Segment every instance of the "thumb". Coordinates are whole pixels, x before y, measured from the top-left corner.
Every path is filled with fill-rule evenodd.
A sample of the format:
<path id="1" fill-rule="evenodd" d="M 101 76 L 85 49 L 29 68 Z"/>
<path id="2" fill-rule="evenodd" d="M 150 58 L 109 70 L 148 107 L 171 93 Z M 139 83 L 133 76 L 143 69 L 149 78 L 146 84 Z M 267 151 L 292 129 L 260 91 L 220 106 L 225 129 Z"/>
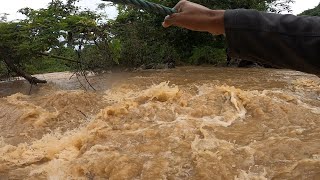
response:
<path id="1" fill-rule="evenodd" d="M 178 15 L 178 13 L 174 13 L 174 14 L 166 16 L 162 24 L 162 26 L 166 28 L 171 26 L 175 25 L 176 19 Z"/>

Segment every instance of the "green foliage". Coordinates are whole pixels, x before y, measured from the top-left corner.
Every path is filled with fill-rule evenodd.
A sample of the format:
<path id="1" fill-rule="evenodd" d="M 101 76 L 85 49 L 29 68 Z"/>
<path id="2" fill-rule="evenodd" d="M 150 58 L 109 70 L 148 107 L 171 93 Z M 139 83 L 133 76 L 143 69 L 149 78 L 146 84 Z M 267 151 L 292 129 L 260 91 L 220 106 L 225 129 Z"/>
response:
<path id="1" fill-rule="evenodd" d="M 37 73 L 55 71 L 59 71 L 79 68 L 79 63 L 72 64 L 68 62 L 55 61 L 51 58 L 44 57 L 40 54 L 49 52 L 50 54 L 63 56 L 79 62 L 87 60 L 82 57 L 82 53 L 85 46 L 89 49 L 85 51 L 90 53 L 92 61 L 94 56 L 90 47 L 95 44 L 99 52 L 98 54 L 103 56 L 103 61 L 118 61 L 119 57 L 113 58 L 112 54 L 119 54 L 119 49 L 120 45 L 115 43 L 111 44 L 110 32 L 106 30 L 108 24 L 99 22 L 105 16 L 86 10 L 82 11 L 73 4 L 79 0 L 69 0 L 65 1 L 59 0 L 53 0 L 46 8 L 35 10 L 28 8 L 21 9 L 20 12 L 28 18 L 19 22 L 5 22 L 5 15 L 1 18 L 0 25 L 0 60 L 6 60 L 6 62 L 12 65 L 13 69 L 24 69 L 32 73 Z M 89 68 L 92 66 L 84 66 L 80 69 Z"/>
<path id="2" fill-rule="evenodd" d="M 151 29 L 145 28 L 140 30 L 136 23 L 131 25 L 130 31 L 120 31 L 116 37 L 120 39 L 121 44 L 120 59 L 120 65 L 131 67 L 136 67 L 140 66 L 144 64 L 157 63 L 162 63 L 166 62 L 170 60 L 172 61 L 179 59 L 178 53 L 174 47 L 170 43 L 165 41 L 160 33 L 166 34 L 162 30 L 157 32 L 157 28 Z M 160 36 L 153 36 L 153 39 L 148 37 L 154 34 L 158 34 Z"/>
<path id="3" fill-rule="evenodd" d="M 204 46 L 200 47 L 194 47 L 191 57 L 189 58 L 189 62 L 192 64 L 196 65 L 205 64 L 218 65 L 226 62 L 226 55 L 224 49 L 215 48 L 210 46 Z"/>
<path id="4" fill-rule="evenodd" d="M 183 64 L 210 64 L 217 65 L 225 62 L 225 52 L 226 44 L 223 36 L 214 36 L 208 33 L 202 33 L 174 27 L 166 29 L 161 26 L 164 17 L 146 12 L 128 6 L 118 5 L 119 14 L 116 20 L 105 21 L 106 16 L 98 13 L 87 10 L 81 10 L 74 4 L 80 0 L 53 0 L 47 7 L 37 10 L 26 8 L 20 10 L 27 18 L 19 22 L 6 22 L 6 14 L 0 15 L 0 61 L 8 60 L 17 67 L 28 71 L 31 73 L 38 73 L 81 69 L 82 70 L 92 70 L 96 72 L 100 72 L 115 66 L 123 66 L 136 67 L 144 64 L 157 63 L 163 63 L 171 61 L 176 61 Z M 192 1 L 214 9 L 229 9 L 242 8 L 255 9 L 266 11 L 279 12 L 285 10 L 290 10 L 289 3 L 294 0 L 194 0 Z M 172 7 L 179 1 L 176 0 L 150 0 L 157 3 Z M 59 56 L 79 62 L 76 63 L 64 60 L 59 60 L 49 57 L 45 57 L 40 54 L 49 53 L 52 55 Z M 6 73 L 7 67 L 2 64 L 0 67 L 0 73 Z M 99 4 L 101 10 L 107 6 Z M 305 13 L 312 14 L 311 10 Z"/>
<path id="5" fill-rule="evenodd" d="M 110 44 L 111 51 L 114 59 L 114 61 L 116 64 L 120 64 L 119 62 L 122 48 L 121 45 L 121 41 L 118 39 L 114 39 Z"/>
<path id="6" fill-rule="evenodd" d="M 207 33 L 195 32 L 179 28 L 172 28 L 164 29 L 161 25 L 163 17 L 145 12 L 129 6 L 118 5 L 119 14 L 117 18 L 112 24 L 112 32 L 116 38 L 121 40 L 122 47 L 121 56 L 121 63 L 130 66 L 138 66 L 142 64 L 155 63 L 163 62 L 165 59 L 169 59 L 173 55 L 169 52 L 174 52 L 174 58 L 181 60 L 185 63 L 202 64 L 200 63 L 216 64 L 219 62 L 223 62 L 225 58 L 225 50 L 226 46 L 224 37 L 211 35 Z M 256 9 L 264 11 L 269 11 L 278 12 L 284 10 L 288 10 L 289 6 L 288 4 L 293 0 L 222 0 L 218 1 L 198 0 L 193 0 L 193 2 L 198 3 L 213 9 L 234 9 L 239 8 Z M 177 2 L 176 0 L 150 0 L 153 2 L 159 3 L 172 8 Z M 161 53 L 162 51 L 169 53 Z M 200 53 L 206 53 L 203 55 Z"/>
<path id="7" fill-rule="evenodd" d="M 320 2 L 319 5 L 312 9 L 307 10 L 301 13 L 300 15 L 316 16 L 320 16 Z"/>
<path id="8" fill-rule="evenodd" d="M 64 21 L 68 21 L 68 26 L 72 24 L 69 20 L 67 11 L 74 12 L 75 8 L 70 4 L 75 1 L 68 0 L 66 6 L 60 1 L 53 1 L 47 9 L 34 10 L 27 8 L 20 10 L 20 12 L 26 15 L 28 19 L 18 22 L 4 22 L 0 23 L 0 60 L 6 60 L 21 69 L 29 69 L 26 67 L 32 64 L 39 65 L 39 61 L 45 59 L 38 54 L 55 48 L 64 46 L 64 42 L 58 40 L 70 30 L 64 27 Z M 77 24 L 79 22 L 74 22 L 73 24 Z M 32 70 L 35 71 L 36 67 Z"/>
<path id="9" fill-rule="evenodd" d="M 102 71 L 112 68 L 116 63 L 108 56 L 112 56 L 109 54 L 105 54 L 105 52 L 100 50 L 97 46 L 91 45 L 89 46 L 87 46 L 83 49 L 81 59 L 80 61 L 82 62 L 81 68 L 86 69 L 88 69 L 95 72 L 104 72 Z"/>
<path id="10" fill-rule="evenodd" d="M 291 8 L 291 4 L 295 2 L 295 0 L 266 0 L 265 3 L 267 8 L 266 10 L 270 11 L 268 12 L 280 13 L 284 11 L 286 12 L 290 12 L 292 11 Z M 260 10 L 262 9 L 257 9 Z"/>
<path id="11" fill-rule="evenodd" d="M 0 77 L 7 74 L 8 72 L 6 66 L 4 62 L 0 61 Z"/>
<path id="12" fill-rule="evenodd" d="M 53 58 L 43 57 L 43 58 L 30 62 L 32 63 L 27 63 L 25 66 L 26 71 L 30 73 L 31 74 L 37 74 L 55 72 L 60 72 L 67 71 L 71 70 L 63 61 L 57 60 Z"/>
<path id="13" fill-rule="evenodd" d="M 14 23 L 10 22 L 8 23 L 0 23 L 0 35 L 1 33 L 0 40 L 0 59 L 4 59 L 5 58 L 10 59 L 16 63 L 18 64 L 22 61 L 29 61 L 30 59 L 36 51 L 45 51 L 46 49 L 45 45 L 33 43 L 35 41 L 31 31 L 29 34 L 30 30 L 31 29 L 28 29 L 24 23 Z"/>

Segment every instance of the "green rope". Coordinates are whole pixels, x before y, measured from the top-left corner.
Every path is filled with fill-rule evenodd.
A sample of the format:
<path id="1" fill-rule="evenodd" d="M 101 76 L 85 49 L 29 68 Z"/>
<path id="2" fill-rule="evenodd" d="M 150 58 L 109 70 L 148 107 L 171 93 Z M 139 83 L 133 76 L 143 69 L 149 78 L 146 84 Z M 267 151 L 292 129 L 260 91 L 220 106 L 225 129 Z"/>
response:
<path id="1" fill-rule="evenodd" d="M 133 5 L 145 10 L 149 11 L 150 12 L 158 13 L 162 15 L 170 15 L 176 12 L 176 10 L 172 8 L 167 7 L 165 6 L 150 2 L 142 0 L 101 0 L 104 1 L 110 1 L 114 3 L 127 4 Z"/>

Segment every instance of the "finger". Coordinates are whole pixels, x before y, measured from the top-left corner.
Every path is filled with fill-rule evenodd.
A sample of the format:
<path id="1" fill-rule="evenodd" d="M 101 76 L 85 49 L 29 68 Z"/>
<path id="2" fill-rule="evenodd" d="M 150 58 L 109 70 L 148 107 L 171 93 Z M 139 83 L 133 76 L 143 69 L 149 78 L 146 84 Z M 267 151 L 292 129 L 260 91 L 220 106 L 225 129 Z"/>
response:
<path id="1" fill-rule="evenodd" d="M 189 21 L 190 23 L 190 21 L 186 19 L 190 19 L 191 18 L 186 17 L 185 13 L 181 12 L 183 13 L 175 13 L 165 18 L 164 22 L 162 23 L 163 27 L 168 28 L 166 27 L 174 26 L 186 28 Z"/>
<path id="2" fill-rule="evenodd" d="M 171 15 L 165 17 L 164 22 L 163 21 L 162 26 L 166 28 L 171 26 L 174 25 L 176 17 L 178 16 L 178 13 L 175 13 Z"/>
<path id="3" fill-rule="evenodd" d="M 209 21 L 202 17 L 193 17 L 195 16 L 184 12 L 180 13 L 176 13 L 172 15 L 167 17 L 163 23 L 163 26 L 166 27 L 175 26 L 184 28 L 195 31 L 207 31 L 208 27 L 207 26 L 208 22 Z"/>
<path id="4" fill-rule="evenodd" d="M 166 16 L 164 22 L 163 21 L 162 26 L 166 28 L 167 27 L 169 27 L 176 24 L 173 23 L 175 23 L 175 19 L 178 15 L 180 12 L 181 14 L 184 4 L 188 2 L 187 0 L 180 0 L 174 7 L 173 9 L 175 9 L 177 13 L 171 14 L 170 16 Z"/>
<path id="5" fill-rule="evenodd" d="M 174 7 L 174 8 L 177 12 L 181 12 L 182 10 L 183 5 L 188 1 L 186 0 L 180 0 Z"/>

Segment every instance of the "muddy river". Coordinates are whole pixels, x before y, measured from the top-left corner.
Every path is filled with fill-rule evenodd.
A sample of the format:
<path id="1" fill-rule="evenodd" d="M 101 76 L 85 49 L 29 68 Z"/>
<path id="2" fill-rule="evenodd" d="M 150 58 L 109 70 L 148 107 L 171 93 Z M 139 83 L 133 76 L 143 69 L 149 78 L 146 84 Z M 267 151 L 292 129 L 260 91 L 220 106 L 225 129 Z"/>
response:
<path id="1" fill-rule="evenodd" d="M 49 80 L 49 84 L 33 87 L 29 96 L 30 86 L 24 81 L 0 83 L 0 179 L 48 179 L 52 180 L 65 179 L 143 179 L 147 180 L 162 179 L 286 179 L 320 179 L 320 78 L 299 72 L 286 70 L 214 68 L 208 67 L 183 67 L 171 70 L 158 70 L 134 72 L 108 73 L 87 78 L 97 91 L 92 90 L 82 77 L 77 78 L 70 73 L 58 73 L 39 75 L 39 77 Z"/>

